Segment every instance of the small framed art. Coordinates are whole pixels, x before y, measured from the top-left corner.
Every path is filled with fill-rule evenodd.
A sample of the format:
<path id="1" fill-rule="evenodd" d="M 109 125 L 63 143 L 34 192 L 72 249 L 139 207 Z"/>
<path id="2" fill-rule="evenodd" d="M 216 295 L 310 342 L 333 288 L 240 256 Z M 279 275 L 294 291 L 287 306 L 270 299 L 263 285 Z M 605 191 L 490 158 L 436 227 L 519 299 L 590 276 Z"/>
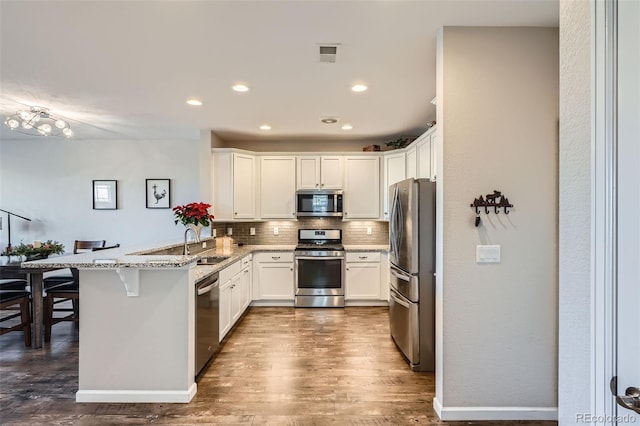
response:
<path id="1" fill-rule="evenodd" d="M 100 210 L 112 210 L 117 209 L 117 180 L 93 180 L 93 209 Z"/>
<path id="2" fill-rule="evenodd" d="M 165 209 L 170 208 L 170 179 L 146 179 L 146 208 L 152 208 Z"/>

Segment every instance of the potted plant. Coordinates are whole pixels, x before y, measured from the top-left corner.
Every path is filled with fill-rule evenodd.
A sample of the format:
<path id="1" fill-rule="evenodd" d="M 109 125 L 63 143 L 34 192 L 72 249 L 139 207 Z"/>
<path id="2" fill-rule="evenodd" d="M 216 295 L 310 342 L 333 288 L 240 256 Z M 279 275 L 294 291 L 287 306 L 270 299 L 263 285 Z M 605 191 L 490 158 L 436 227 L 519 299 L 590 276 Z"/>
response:
<path id="1" fill-rule="evenodd" d="M 15 256 L 25 256 L 27 261 L 42 259 L 46 259 L 50 254 L 60 254 L 64 253 L 64 245 L 56 241 L 48 240 L 44 242 L 36 241 L 32 244 L 21 244 L 17 246 L 8 247 L 6 252 L 2 255 Z"/>

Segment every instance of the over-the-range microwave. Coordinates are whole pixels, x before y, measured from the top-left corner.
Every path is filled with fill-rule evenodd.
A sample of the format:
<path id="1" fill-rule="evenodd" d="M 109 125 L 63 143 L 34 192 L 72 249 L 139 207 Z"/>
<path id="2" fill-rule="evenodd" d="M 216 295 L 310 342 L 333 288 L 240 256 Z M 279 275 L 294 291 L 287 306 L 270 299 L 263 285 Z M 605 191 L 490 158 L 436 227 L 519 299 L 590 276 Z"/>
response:
<path id="1" fill-rule="evenodd" d="M 316 217 L 343 217 L 343 191 L 339 190 L 298 190 L 296 193 L 297 217 L 305 217 L 309 216 Z"/>

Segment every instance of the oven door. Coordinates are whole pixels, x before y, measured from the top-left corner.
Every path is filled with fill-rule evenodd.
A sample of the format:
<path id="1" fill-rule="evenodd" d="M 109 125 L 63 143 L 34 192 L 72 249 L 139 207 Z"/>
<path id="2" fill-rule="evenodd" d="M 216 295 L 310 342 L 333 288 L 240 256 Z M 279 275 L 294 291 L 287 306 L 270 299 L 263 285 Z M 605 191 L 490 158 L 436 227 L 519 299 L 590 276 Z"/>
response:
<path id="1" fill-rule="evenodd" d="M 344 296 L 344 257 L 300 256 L 295 256 L 295 274 L 296 296 Z"/>

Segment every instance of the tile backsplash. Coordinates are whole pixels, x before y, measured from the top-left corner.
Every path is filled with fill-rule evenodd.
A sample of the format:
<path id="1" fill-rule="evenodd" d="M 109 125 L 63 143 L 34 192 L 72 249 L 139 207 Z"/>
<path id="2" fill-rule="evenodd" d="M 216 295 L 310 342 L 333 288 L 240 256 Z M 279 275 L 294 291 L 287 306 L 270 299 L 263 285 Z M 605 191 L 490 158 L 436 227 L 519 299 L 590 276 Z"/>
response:
<path id="1" fill-rule="evenodd" d="M 231 227 L 233 242 L 254 245 L 266 244 L 279 245 L 292 245 L 297 243 L 297 229 L 343 229 L 343 244 L 348 245 L 379 244 L 388 244 L 388 222 L 372 221 L 343 221 L 338 218 L 301 218 L 296 221 L 239 222 L 215 222 L 213 226 L 217 236 L 227 236 L 227 230 Z M 371 235 L 367 235 L 367 227 L 371 227 Z M 255 235 L 250 235 L 251 228 L 255 228 Z M 274 235 L 274 228 L 278 228 L 278 235 Z"/>

